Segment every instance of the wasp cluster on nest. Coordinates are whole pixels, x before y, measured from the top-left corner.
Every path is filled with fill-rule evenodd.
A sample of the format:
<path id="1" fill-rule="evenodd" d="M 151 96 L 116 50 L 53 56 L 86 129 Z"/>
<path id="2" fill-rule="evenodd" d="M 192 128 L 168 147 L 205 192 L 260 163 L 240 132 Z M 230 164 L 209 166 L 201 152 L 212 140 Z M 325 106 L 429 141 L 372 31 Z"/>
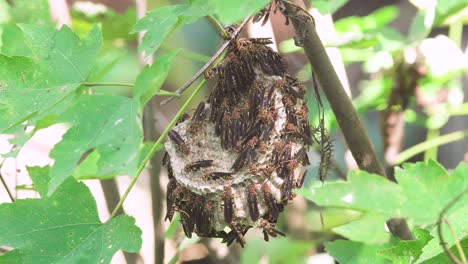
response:
<path id="1" fill-rule="evenodd" d="M 221 238 L 229 245 L 236 241 L 244 246 L 244 236 L 251 227 L 262 229 L 266 241 L 283 233 L 275 228 L 280 212 L 294 197 L 292 189 L 302 187 L 306 172 L 303 168 L 309 164 L 307 149 L 312 143 L 311 131 L 308 119 L 308 111 L 304 98 L 306 88 L 294 78 L 286 74 L 286 60 L 266 45 L 272 42 L 268 39 L 242 39 L 233 41 L 223 62 L 205 74 L 205 78 L 216 78 L 216 84 L 207 101 L 199 104 L 191 119 L 186 114 L 168 134 L 170 140 L 165 145 L 167 152 L 164 163 L 167 164 L 170 179 L 167 188 L 167 210 L 166 219 L 172 220 L 175 210 L 180 213 L 182 226 L 187 237 L 191 237 L 193 232 L 202 237 L 214 237 Z"/>

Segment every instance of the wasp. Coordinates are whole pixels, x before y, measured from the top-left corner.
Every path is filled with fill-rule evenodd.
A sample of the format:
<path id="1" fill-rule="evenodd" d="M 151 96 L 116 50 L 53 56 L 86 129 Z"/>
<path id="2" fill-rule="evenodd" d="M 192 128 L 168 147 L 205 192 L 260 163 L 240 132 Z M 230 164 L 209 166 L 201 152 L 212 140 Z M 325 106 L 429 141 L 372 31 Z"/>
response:
<path id="1" fill-rule="evenodd" d="M 313 143 L 312 138 L 307 134 L 310 134 L 310 127 L 307 127 L 307 130 L 303 131 L 299 130 L 299 128 L 295 125 L 293 123 L 287 122 L 285 127 L 286 133 L 289 133 L 295 135 L 299 137 L 308 145 L 312 145 Z"/>
<path id="2" fill-rule="evenodd" d="M 226 179 L 232 179 L 233 172 L 213 172 L 206 175 L 205 174 L 205 179 L 212 180 L 216 180 L 221 178 Z"/>
<path id="3" fill-rule="evenodd" d="M 166 203 L 166 213 L 165 220 L 167 220 L 171 221 L 173 217 L 175 210 L 175 206 L 174 201 L 175 203 L 176 196 L 175 192 L 177 188 L 177 184 L 175 179 L 173 178 L 171 179 L 170 179 L 168 185 L 167 183 Z"/>
<path id="4" fill-rule="evenodd" d="M 249 212 L 251 218 L 254 222 L 258 220 L 259 216 L 258 202 L 257 199 L 257 191 L 256 187 L 254 183 L 252 183 L 248 185 L 247 189 L 248 193 L 247 192 L 247 197 Z"/>
<path id="5" fill-rule="evenodd" d="M 193 217 L 192 217 L 184 210 L 180 210 L 181 214 L 180 213 L 181 217 L 180 222 L 181 222 L 185 235 L 189 238 L 191 238 L 195 227 L 195 223 Z"/>
<path id="6" fill-rule="evenodd" d="M 255 158 L 256 154 L 255 148 L 259 141 L 257 136 L 254 136 L 253 138 L 249 140 L 243 150 L 241 151 L 236 159 L 233 164 L 231 168 L 235 172 L 239 171 L 245 164 L 247 161 L 250 162 Z"/>
<path id="7" fill-rule="evenodd" d="M 303 172 L 302 173 L 297 180 L 295 187 L 298 188 L 302 188 L 302 187 L 304 183 L 306 174 L 307 174 L 307 170 L 306 170 Z"/>
<path id="8" fill-rule="evenodd" d="M 265 241 L 269 241 L 269 236 L 276 237 L 278 236 L 276 235 L 286 236 L 285 234 L 274 227 L 268 220 L 262 219 L 260 225 L 260 227 L 262 227 Z"/>
<path id="9" fill-rule="evenodd" d="M 203 208 L 198 218 L 196 219 L 198 220 L 196 224 L 197 226 L 197 230 L 202 234 L 209 234 L 211 230 L 211 221 L 212 221 L 215 204 L 213 200 L 209 200 L 205 202 L 204 203 Z"/>
<path id="10" fill-rule="evenodd" d="M 224 207 L 224 218 L 225 222 L 229 224 L 232 223 L 233 215 L 233 201 L 232 190 L 230 186 L 224 186 L 224 195 L 223 199 Z"/>
<path id="11" fill-rule="evenodd" d="M 178 118 L 177 122 L 176 120 L 176 125 L 180 124 L 181 123 L 182 123 L 190 118 L 189 114 L 185 112 Z"/>
<path id="12" fill-rule="evenodd" d="M 200 169 L 200 168 L 204 168 L 212 166 L 213 162 L 213 160 L 199 160 L 201 161 L 196 161 L 186 165 L 184 169 L 186 171 L 184 172 L 196 171 Z"/>
<path id="13" fill-rule="evenodd" d="M 244 247 L 245 243 L 245 241 L 244 237 L 247 232 L 250 228 L 250 226 L 241 225 L 238 230 L 234 225 L 230 225 L 231 231 L 227 234 L 223 231 L 220 232 L 224 232 L 223 237 L 222 243 L 227 243 L 227 246 L 230 246 L 234 241 L 235 240 L 242 246 L 240 247 Z"/>
<path id="14" fill-rule="evenodd" d="M 189 127 L 189 131 L 192 133 L 196 133 L 198 130 L 201 124 L 200 124 L 205 118 L 205 102 L 201 102 L 197 107 L 195 111 L 193 117 L 192 115 L 191 123 Z"/>
<path id="15" fill-rule="evenodd" d="M 235 148 L 240 138 L 241 134 L 241 126 L 242 128 L 241 119 L 241 112 L 239 109 L 235 109 L 232 114 L 230 122 L 231 122 L 231 126 L 230 127 L 231 133 L 230 144 L 232 148 Z"/>
<path id="16" fill-rule="evenodd" d="M 308 157 L 307 152 L 305 148 L 301 148 L 295 155 L 295 157 L 294 159 L 305 166 L 311 165 Z"/>
<path id="17" fill-rule="evenodd" d="M 174 130 L 170 130 L 168 133 L 168 135 L 171 141 L 175 143 L 181 152 L 182 152 L 186 155 L 189 155 L 190 153 L 190 148 L 185 142 L 178 132 L 177 132 Z"/>
<path id="18" fill-rule="evenodd" d="M 277 219 L 279 215 L 279 211 L 277 205 L 276 206 L 276 201 L 272 194 L 270 189 L 266 183 L 262 185 L 261 190 L 263 194 L 265 203 L 269 209 L 268 212 L 272 219 L 276 220 Z"/>

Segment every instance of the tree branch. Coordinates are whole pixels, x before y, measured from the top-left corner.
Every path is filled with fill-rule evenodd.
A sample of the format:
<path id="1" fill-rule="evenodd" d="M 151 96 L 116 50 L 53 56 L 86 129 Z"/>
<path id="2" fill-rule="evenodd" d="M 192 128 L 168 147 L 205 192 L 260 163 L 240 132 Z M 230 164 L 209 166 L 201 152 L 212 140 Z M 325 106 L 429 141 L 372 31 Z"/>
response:
<path id="1" fill-rule="evenodd" d="M 315 27 L 312 20 L 307 17 L 300 17 L 295 13 L 303 12 L 296 7 L 303 7 L 303 2 L 298 0 L 290 0 L 292 1 L 283 2 L 298 36 L 302 41 L 304 50 L 308 58 L 334 113 L 348 146 L 360 169 L 387 177 L 383 167 L 378 158 L 374 148 L 365 130 L 351 101 L 345 91 L 334 69 L 322 43 L 316 32 Z M 405 221 L 393 219 L 386 223 L 393 234 L 405 240 L 411 240 L 413 237 Z"/>

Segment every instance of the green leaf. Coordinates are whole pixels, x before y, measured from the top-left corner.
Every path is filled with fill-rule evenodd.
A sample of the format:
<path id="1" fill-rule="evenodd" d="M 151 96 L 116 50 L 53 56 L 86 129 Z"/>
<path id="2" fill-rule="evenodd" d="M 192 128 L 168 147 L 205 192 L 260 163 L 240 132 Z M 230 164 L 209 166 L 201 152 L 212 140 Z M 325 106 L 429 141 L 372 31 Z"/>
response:
<path id="1" fill-rule="evenodd" d="M 141 230 L 135 226 L 135 220 L 128 216 L 120 216 L 112 219 L 105 223 L 100 222 L 95 200 L 86 186 L 82 183 L 78 183 L 73 179 L 68 179 L 52 196 L 38 199 L 17 200 L 13 203 L 0 205 L 0 217 L 2 221 L 0 228 L 0 245 L 15 248 L 0 256 L 0 262 L 11 263 L 109 263 L 113 255 L 120 249 L 130 252 L 137 252 L 141 246 Z M 42 176 L 47 178 L 47 174 L 35 176 L 36 180 Z M 35 181 L 35 185 L 43 187 L 42 183 Z"/>
<path id="2" fill-rule="evenodd" d="M 433 160 L 427 162 L 409 163 L 404 164 L 402 169 L 395 169 L 395 176 L 405 195 L 406 201 L 401 209 L 403 214 L 413 220 L 417 224 L 432 224 L 436 222 L 440 213 L 451 200 L 457 195 L 463 192 L 468 186 L 468 170 L 464 173 L 455 173 L 448 175 L 444 168 Z M 459 167 L 468 167 L 460 165 Z"/>
<path id="3" fill-rule="evenodd" d="M 468 0 L 445 0 L 443 1 L 438 1 L 437 3 L 435 12 L 436 12 L 434 24 L 438 26 L 444 23 L 447 23 L 451 18 L 452 17 L 456 16 L 462 11 L 466 11 L 466 7 L 468 6 Z"/>
<path id="4" fill-rule="evenodd" d="M 150 66 L 146 66 L 138 76 L 135 83 L 135 87 L 133 92 L 133 96 L 135 100 L 139 101 L 140 106 L 141 110 L 150 99 L 159 92 L 161 87 L 169 73 L 171 63 L 174 57 L 177 55 L 178 51 L 176 50 L 168 54 L 159 58 Z"/>
<path id="5" fill-rule="evenodd" d="M 452 262 L 444 251 L 436 256 L 420 263 L 418 259 L 417 263 L 430 264 L 452 263 Z M 468 239 L 465 239 L 460 242 L 461 246 L 465 256 L 468 256 Z M 456 246 L 453 246 L 449 248 L 453 255 L 460 259 L 460 254 Z"/>
<path id="6" fill-rule="evenodd" d="M 49 7 L 48 0 L 33 0 L 35 1 L 27 0 L 15 0 L 10 12 L 12 18 L 15 23 L 28 23 L 40 25 L 45 25 L 50 24 L 51 19 L 50 18 L 50 12 Z"/>
<path id="7" fill-rule="evenodd" d="M 221 22 L 228 25 L 233 24 L 241 20 L 246 17 L 254 14 L 258 12 L 270 2 L 269 0 L 225 0 L 221 1 L 217 0 L 208 0 L 214 8 Z"/>
<path id="8" fill-rule="evenodd" d="M 329 14 L 333 14 L 334 13 L 348 2 L 348 0 L 312 0 L 311 3 L 312 6 L 318 9 L 319 12 L 323 15 Z"/>
<path id="9" fill-rule="evenodd" d="M 50 167 L 40 167 L 36 166 L 34 167 L 27 167 L 27 169 L 28 173 L 32 180 L 34 184 L 35 189 L 39 192 L 42 198 L 43 197 L 47 196 L 47 192 L 50 179 L 48 175 L 50 170 Z"/>
<path id="10" fill-rule="evenodd" d="M 97 171 L 93 178 L 106 178 L 118 175 L 135 175 L 138 165 L 138 155 L 142 139 L 142 129 L 137 117 L 138 108 L 134 101 L 126 97 L 105 95 L 87 95 L 80 98 L 65 112 L 56 121 L 66 123 L 71 127 L 63 136 L 61 141 L 55 145 L 50 154 L 51 158 L 56 159 L 51 171 L 51 183 L 49 189 L 49 195 L 71 174 L 82 156 L 90 151 L 98 150 L 100 157 L 97 163 Z"/>
<path id="11" fill-rule="evenodd" d="M 399 216 L 399 209 L 405 198 L 401 193 L 399 186 L 378 175 L 360 171 L 351 171 L 348 175 L 348 182 L 331 182 L 327 183 L 322 187 L 317 187 L 312 190 L 307 198 L 322 206 L 339 207 L 363 211 L 375 212 L 389 216 Z"/>
<path id="12" fill-rule="evenodd" d="M 396 18 L 399 14 L 399 9 L 394 6 L 385 6 L 374 11 L 368 15 L 360 17 L 354 16 L 344 18 L 337 21 L 334 25 L 337 32 L 349 32 L 347 31 L 355 32 L 359 32 L 363 33 L 367 31 L 378 30 L 388 24 Z"/>
<path id="13" fill-rule="evenodd" d="M 136 23 L 130 33 L 134 33 L 147 30 L 138 48 L 139 52 L 144 51 L 148 57 L 153 54 L 160 46 L 165 39 L 182 24 L 189 24 L 193 23 L 202 17 L 212 13 L 212 7 L 203 0 L 193 0 L 190 5 L 177 5 L 165 6 L 154 10 L 148 13 Z"/>
<path id="14" fill-rule="evenodd" d="M 431 30 L 433 24 L 432 23 L 433 21 L 426 22 L 426 20 L 432 18 L 429 16 L 434 15 L 429 11 L 423 10 L 419 10 L 413 18 L 410 27 L 409 31 L 408 36 L 409 41 L 413 42 L 422 40 L 427 37 Z"/>
<path id="15" fill-rule="evenodd" d="M 99 29 L 96 27 L 82 40 L 72 33 L 69 28 L 64 27 L 59 31 L 47 26 L 20 25 L 24 38 L 25 44 L 31 52 L 31 57 L 8 57 L 0 54 L 0 133 L 13 128 L 26 121 L 38 119 L 46 112 L 70 95 L 88 75 L 92 64 L 101 46 L 101 37 Z"/>
<path id="16" fill-rule="evenodd" d="M 126 52 L 125 50 L 112 48 L 113 49 L 107 49 L 101 54 L 97 57 L 95 62 L 87 79 L 88 82 L 97 82 L 101 80 L 103 76 L 104 76 L 113 69 L 116 64 L 125 56 Z"/>
<path id="17" fill-rule="evenodd" d="M 357 242 L 361 242 L 369 244 L 380 244 L 388 242 L 390 235 L 385 229 L 385 223 L 388 217 L 384 215 L 373 213 L 365 214 L 360 218 L 349 223 L 338 227 L 333 228 L 332 231 L 345 237 Z"/>
<path id="18" fill-rule="evenodd" d="M 341 264 L 385 264 L 387 263 L 386 259 L 378 255 L 377 251 L 382 248 L 382 246 L 374 245 L 369 245 L 353 241 L 339 240 L 334 241 L 325 243 L 325 248 L 327 252 L 331 255 Z"/>
<path id="19" fill-rule="evenodd" d="M 257 259 L 257 260 L 262 258 L 262 256 L 268 256 L 268 263 L 303 263 L 305 255 L 313 245 L 309 242 L 305 241 L 294 240 L 282 237 L 278 237 L 269 241 L 267 246 L 265 246 L 265 242 L 259 239 L 250 241 L 242 252 L 241 259 L 240 263 L 252 263 L 252 260 Z"/>
<path id="20" fill-rule="evenodd" d="M 450 208 L 444 217 L 449 223 L 453 231 L 457 236 L 456 239 L 460 241 L 464 239 L 468 238 L 468 231 L 466 223 L 466 219 L 468 218 L 468 195 L 465 194 L 460 200 Z M 445 197 L 444 193 L 448 195 L 448 193 L 451 189 L 452 193 L 450 200 L 446 202 L 449 203 L 453 198 L 466 191 L 468 187 L 468 163 L 461 163 L 453 172 L 450 177 L 453 181 L 448 187 L 447 184 L 438 185 L 437 190 L 441 192 L 441 196 Z M 432 258 L 443 252 L 436 226 L 431 230 L 431 234 L 434 238 L 423 248 L 423 252 L 418 261 L 419 263 Z M 449 248 L 454 245 L 454 237 L 445 223 L 442 223 L 442 233 L 444 240 Z M 446 200 L 438 197 L 428 196 L 429 201 L 432 201 L 438 204 L 438 200 Z M 437 184 L 437 182 L 432 182 L 433 184 Z M 456 186 L 457 182 L 460 186 Z M 437 215 L 439 217 L 440 210 Z M 458 190 L 463 189 L 462 192 Z M 435 201 L 431 199 L 437 199 Z M 444 204 L 445 207 L 448 204 Z"/>
<path id="21" fill-rule="evenodd" d="M 395 261 L 403 258 L 409 263 L 414 263 L 414 261 L 418 259 L 422 252 L 422 248 L 433 238 L 429 233 L 429 231 L 425 229 L 419 229 L 419 228 L 414 231 L 415 240 L 407 241 L 399 241 L 396 245 L 380 250 L 378 254 L 392 261 Z"/>

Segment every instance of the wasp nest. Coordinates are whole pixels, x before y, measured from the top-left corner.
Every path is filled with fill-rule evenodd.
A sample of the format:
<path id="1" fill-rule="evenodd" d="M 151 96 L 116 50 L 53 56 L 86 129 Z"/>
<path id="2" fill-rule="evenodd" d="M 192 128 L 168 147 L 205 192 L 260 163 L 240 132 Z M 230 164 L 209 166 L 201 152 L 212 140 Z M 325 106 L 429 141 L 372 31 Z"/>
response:
<path id="1" fill-rule="evenodd" d="M 202 237 L 220 237 L 229 245 L 235 240 L 243 246 L 245 234 L 252 226 L 263 230 L 265 240 L 284 234 L 275 228 L 275 224 L 284 207 L 293 197 L 292 189 L 301 187 L 304 181 L 304 167 L 308 165 L 307 148 L 313 143 L 307 114 L 308 110 L 304 100 L 305 88 L 294 78 L 286 74 L 286 64 L 285 59 L 265 45 L 270 43 L 270 39 L 241 39 L 232 43 L 223 62 L 205 74 L 205 78 L 216 78 L 216 85 L 206 102 L 201 102 L 190 119 L 186 114 L 168 134 L 170 140 L 165 145 L 167 152 L 164 163 L 168 166 L 170 180 L 167 187 L 167 219 L 171 220 L 176 210 L 180 213 L 183 228 L 187 237 L 191 237 L 193 232 Z M 225 232 L 227 226 L 230 230 Z"/>

